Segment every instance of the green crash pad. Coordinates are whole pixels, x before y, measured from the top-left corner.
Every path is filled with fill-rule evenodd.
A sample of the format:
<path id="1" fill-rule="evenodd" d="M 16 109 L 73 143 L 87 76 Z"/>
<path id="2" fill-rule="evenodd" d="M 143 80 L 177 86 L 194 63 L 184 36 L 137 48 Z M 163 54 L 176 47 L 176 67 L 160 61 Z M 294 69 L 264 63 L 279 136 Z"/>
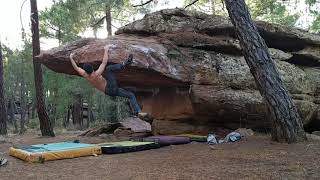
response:
<path id="1" fill-rule="evenodd" d="M 176 135 L 174 136 L 183 137 L 189 137 L 191 141 L 202 142 L 207 142 L 207 136 L 200 135 L 190 134 L 178 134 L 180 135 Z"/>
<path id="2" fill-rule="evenodd" d="M 113 154 L 131 152 L 141 151 L 145 150 L 159 148 L 160 146 L 158 143 L 154 142 L 145 142 L 127 141 L 123 141 L 119 142 L 115 142 L 98 144 L 99 147 L 100 145 L 103 154 Z"/>

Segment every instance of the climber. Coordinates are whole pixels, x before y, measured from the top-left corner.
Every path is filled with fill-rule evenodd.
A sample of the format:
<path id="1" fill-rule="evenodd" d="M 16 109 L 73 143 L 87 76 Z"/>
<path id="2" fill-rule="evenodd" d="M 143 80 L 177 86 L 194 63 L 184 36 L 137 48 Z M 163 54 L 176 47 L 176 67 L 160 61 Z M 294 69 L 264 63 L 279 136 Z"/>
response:
<path id="1" fill-rule="evenodd" d="M 92 65 L 87 63 L 83 64 L 82 68 L 78 67 L 76 63 L 73 58 L 74 53 L 70 53 L 70 60 L 74 69 L 83 77 L 93 86 L 107 95 L 115 97 L 116 96 L 129 98 L 131 106 L 133 110 L 133 114 L 135 117 L 137 116 L 142 119 L 146 117 L 148 113 L 143 113 L 140 108 L 137 102 L 135 95 L 131 92 L 119 87 L 117 82 L 113 74 L 116 71 L 123 70 L 133 62 L 133 57 L 131 53 L 127 60 L 120 64 L 108 65 L 107 67 L 109 46 L 107 44 L 104 48 L 104 54 L 102 62 L 97 70 L 95 72 Z M 106 66 L 106 73 L 102 76 L 105 69 Z"/>

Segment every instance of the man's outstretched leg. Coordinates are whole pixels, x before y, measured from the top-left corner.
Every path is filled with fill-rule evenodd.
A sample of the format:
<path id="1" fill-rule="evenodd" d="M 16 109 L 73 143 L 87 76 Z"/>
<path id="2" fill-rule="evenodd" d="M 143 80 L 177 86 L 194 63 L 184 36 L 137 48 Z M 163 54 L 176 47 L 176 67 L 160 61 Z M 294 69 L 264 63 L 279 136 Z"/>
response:
<path id="1" fill-rule="evenodd" d="M 121 88 L 118 89 L 118 94 L 117 94 L 118 96 L 128 98 L 130 102 L 131 106 L 133 110 L 134 115 L 138 115 L 139 112 L 141 112 L 141 109 L 138 104 L 135 96 L 132 92 L 126 90 Z"/>
<path id="2" fill-rule="evenodd" d="M 133 59 L 132 55 L 129 55 L 128 59 L 124 63 L 120 64 L 111 65 L 107 67 L 106 75 L 107 83 L 106 94 L 112 96 L 116 96 L 125 97 L 129 99 L 132 109 L 133 107 L 133 112 L 135 116 L 140 116 L 138 117 L 143 118 L 147 116 L 147 113 L 143 113 L 142 114 L 141 109 L 138 104 L 135 95 L 131 92 L 126 90 L 118 87 L 118 84 L 113 74 L 113 72 L 120 70 L 123 70 L 124 68 L 132 63 Z"/>
<path id="3" fill-rule="evenodd" d="M 127 90 L 120 88 L 118 90 L 118 96 L 123 97 L 125 97 L 129 99 L 131 106 L 133 109 L 134 116 L 138 116 L 140 119 L 147 120 L 149 118 L 147 113 L 145 113 L 141 112 L 141 109 L 138 103 L 137 102 L 135 95 L 131 92 Z"/>
<path id="4" fill-rule="evenodd" d="M 107 86 L 105 92 L 107 94 L 111 96 L 115 96 L 117 95 L 118 87 L 119 89 L 118 84 L 115 77 L 114 78 L 113 72 L 125 69 L 125 67 L 131 64 L 133 60 L 133 58 L 132 54 L 130 54 L 127 60 L 121 64 L 116 64 L 107 66 L 105 75 L 104 77 L 107 81 Z"/>

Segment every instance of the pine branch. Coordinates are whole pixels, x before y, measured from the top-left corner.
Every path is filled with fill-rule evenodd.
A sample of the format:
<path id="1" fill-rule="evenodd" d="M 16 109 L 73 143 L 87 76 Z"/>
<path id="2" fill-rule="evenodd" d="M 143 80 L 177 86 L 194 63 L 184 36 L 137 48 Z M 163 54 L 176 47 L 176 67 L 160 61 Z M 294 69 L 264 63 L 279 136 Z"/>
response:
<path id="1" fill-rule="evenodd" d="M 134 5 L 131 7 L 136 7 L 143 6 L 152 2 L 154 0 L 149 0 L 144 3 L 138 5 Z"/>
<path id="2" fill-rule="evenodd" d="M 187 7 L 191 6 L 199 1 L 200 0 L 194 0 L 193 2 L 185 6 L 184 9 L 189 8 Z"/>
<path id="3" fill-rule="evenodd" d="M 114 28 L 119 29 L 119 27 L 114 26 L 116 25 L 111 24 Z"/>
<path id="4" fill-rule="evenodd" d="M 97 21 L 97 22 L 90 26 L 93 27 L 94 27 L 101 23 L 106 17 L 107 16 L 103 16 L 102 18 Z"/>
<path id="5" fill-rule="evenodd" d="M 225 8 L 225 5 L 224 0 L 221 0 L 222 5 L 222 9 L 224 12 Z"/>

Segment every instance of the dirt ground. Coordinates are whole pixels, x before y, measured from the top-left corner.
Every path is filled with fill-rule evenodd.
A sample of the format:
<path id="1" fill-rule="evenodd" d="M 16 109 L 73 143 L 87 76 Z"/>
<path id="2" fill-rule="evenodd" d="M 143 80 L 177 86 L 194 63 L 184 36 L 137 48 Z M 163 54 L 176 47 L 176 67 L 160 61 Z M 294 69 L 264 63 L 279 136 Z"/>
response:
<path id="1" fill-rule="evenodd" d="M 157 149 L 131 153 L 111 155 L 105 155 L 53 161 L 49 161 L 42 164 L 36 164 L 28 163 L 12 157 L 8 156 L 8 148 L 14 145 L 29 145 L 39 143 L 46 143 L 69 140 L 78 139 L 82 142 L 89 143 L 97 143 L 115 140 L 101 137 L 89 138 L 77 137 L 77 133 L 68 133 L 52 138 L 42 138 L 32 134 L 21 136 L 16 136 L 8 138 L 8 142 L 0 142 L 0 150 L 9 161 L 7 165 L 0 168 L 0 180 L 27 179 L 56 179 L 114 179 L 118 180 L 125 179 L 179 179 L 183 180 L 188 179 L 320 179 L 320 141 L 311 141 L 304 143 L 290 145 L 271 142 L 269 137 L 265 135 L 259 135 L 247 138 L 235 143 L 217 145 L 209 146 L 205 143 L 200 143 L 192 142 L 192 144 L 169 146 Z"/>

